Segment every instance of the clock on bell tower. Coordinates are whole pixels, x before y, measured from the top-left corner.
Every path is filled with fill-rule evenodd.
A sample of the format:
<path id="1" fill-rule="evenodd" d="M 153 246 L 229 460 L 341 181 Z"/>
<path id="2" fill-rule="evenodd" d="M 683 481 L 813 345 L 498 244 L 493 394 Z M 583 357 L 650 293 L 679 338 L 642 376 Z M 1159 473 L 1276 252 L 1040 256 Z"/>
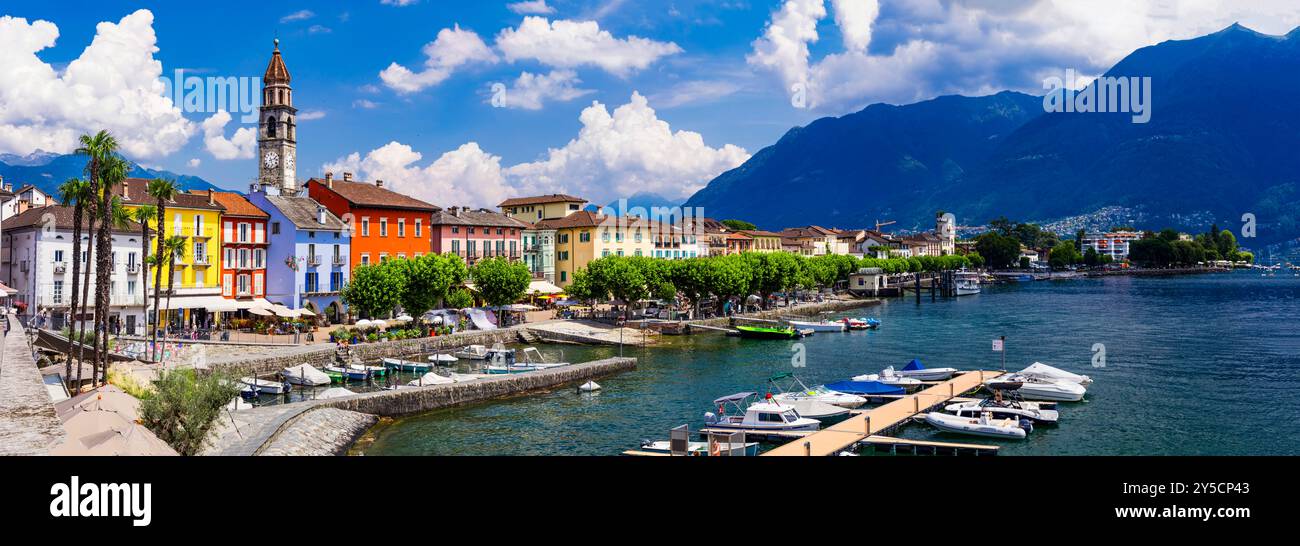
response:
<path id="1" fill-rule="evenodd" d="M 279 188 L 281 195 L 292 195 L 297 192 L 296 177 L 296 110 L 293 106 L 291 80 L 289 73 L 283 61 L 276 38 L 272 58 L 263 77 L 263 90 L 259 132 L 259 181 L 262 186 Z"/>

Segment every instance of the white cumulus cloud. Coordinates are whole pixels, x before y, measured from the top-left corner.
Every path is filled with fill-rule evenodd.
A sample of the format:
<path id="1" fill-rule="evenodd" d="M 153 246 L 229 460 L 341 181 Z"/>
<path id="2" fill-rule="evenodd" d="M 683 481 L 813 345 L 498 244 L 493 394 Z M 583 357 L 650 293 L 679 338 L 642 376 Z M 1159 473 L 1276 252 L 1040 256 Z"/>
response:
<path id="1" fill-rule="evenodd" d="M 221 110 L 202 122 L 203 135 L 205 148 L 218 160 L 247 159 L 254 157 L 257 144 L 257 129 L 246 127 L 237 129 L 231 138 L 227 139 L 224 135 L 225 126 L 233 119 L 228 112 Z"/>
<path id="2" fill-rule="evenodd" d="M 510 62 L 523 59 L 536 61 L 558 68 L 574 68 L 584 66 L 595 66 L 613 74 L 622 76 L 647 67 L 662 57 L 679 53 L 683 50 L 673 42 L 662 42 L 635 36 L 620 39 L 601 29 L 596 21 L 575 21 L 563 20 L 549 21 L 545 18 L 529 16 L 518 27 L 501 30 L 496 39 L 496 45 Z"/>
<path id="3" fill-rule="evenodd" d="M 762 36 L 752 43 L 753 51 L 746 59 L 749 64 L 773 71 L 780 76 L 787 89 L 806 82 L 809 68 L 809 44 L 818 41 L 817 23 L 827 15 L 824 0 L 787 0 L 778 12 L 774 13 Z"/>
<path id="4" fill-rule="evenodd" d="M 835 16 L 835 20 L 841 32 L 845 49 L 851 51 L 865 51 L 871 40 L 871 30 L 879 11 L 880 7 L 877 0 L 832 0 Z"/>
<path id="5" fill-rule="evenodd" d="M 89 46 L 61 71 L 40 59 L 37 53 L 54 46 L 60 34 L 57 25 L 47 21 L 33 21 L 7 16 L 0 17 L 0 73 L 6 76 L 0 87 L 0 152 L 27 154 L 39 149 L 61 153 L 74 151 L 79 135 L 107 130 L 117 138 L 123 152 L 134 158 L 166 156 L 183 147 L 196 130 L 166 95 L 166 87 L 160 79 L 163 66 L 153 57 L 157 51 L 152 12 L 139 9 L 116 22 L 100 22 Z"/>
<path id="6" fill-rule="evenodd" d="M 555 9 L 548 5 L 545 0 L 529 0 L 508 4 L 507 8 L 514 13 L 522 15 L 546 15 L 555 13 Z"/>
<path id="7" fill-rule="evenodd" d="M 547 101 L 567 102 L 595 92 L 591 90 L 579 88 L 581 81 L 573 70 L 555 70 L 547 74 L 535 74 L 525 71 L 516 80 L 513 85 L 505 90 L 505 94 L 498 103 L 505 107 L 529 110 L 540 110 Z M 495 97 L 489 97 L 489 103 L 493 102 Z"/>
<path id="8" fill-rule="evenodd" d="M 381 80 L 389 87 L 400 93 L 413 93 L 439 84 L 451 76 L 455 69 L 467 64 L 476 62 L 493 63 L 497 61 L 497 56 L 474 31 L 462 29 L 457 25 L 450 29 L 444 28 L 438 34 L 435 40 L 424 47 L 423 52 L 426 58 L 423 69 L 419 71 L 414 71 L 395 62 L 380 73 Z"/>
<path id="9" fill-rule="evenodd" d="M 323 167 L 327 172 L 359 172 L 365 180 L 383 179 L 386 184 L 441 206 L 463 205 L 493 207 L 508 196 L 556 192 L 574 193 L 600 204 L 647 191 L 675 199 L 689 196 L 719 174 L 743 163 L 750 156 L 744 149 L 730 144 L 715 148 L 708 146 L 699 133 L 672 129 L 667 122 L 659 119 L 644 97 L 634 92 L 629 102 L 611 111 L 596 101 L 579 115 L 582 126 L 577 136 L 562 147 L 550 149 L 536 161 L 502 167 L 501 157 L 485 152 L 473 141 L 445 154 L 426 166 L 419 165 L 423 155 L 404 144 L 392 142 L 363 156 L 355 152 Z M 460 202 L 448 202 L 449 197 Z"/>

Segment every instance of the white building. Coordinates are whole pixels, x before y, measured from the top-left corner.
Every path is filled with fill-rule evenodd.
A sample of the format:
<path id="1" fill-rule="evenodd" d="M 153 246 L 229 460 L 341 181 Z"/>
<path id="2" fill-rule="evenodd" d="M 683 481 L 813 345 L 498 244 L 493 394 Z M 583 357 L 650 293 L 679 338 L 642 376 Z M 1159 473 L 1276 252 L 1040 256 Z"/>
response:
<path id="1" fill-rule="evenodd" d="M 9 183 L 2 186 L 4 194 L 12 194 L 12 197 L 6 196 L 3 200 L 3 204 L 0 208 L 0 221 L 8 219 L 30 208 L 43 207 L 54 203 L 54 199 L 33 185 L 26 185 L 14 191 Z M 0 178 L 1 185 L 4 178 Z"/>
<path id="2" fill-rule="evenodd" d="M 1107 233 L 1086 233 L 1082 239 L 1081 252 L 1086 253 L 1088 248 L 1094 248 L 1100 256 L 1110 256 L 1114 262 L 1120 262 L 1127 259 L 1130 251 L 1130 243 L 1141 238 L 1141 233 L 1130 231 L 1119 231 Z"/>
<path id="3" fill-rule="evenodd" d="M 48 327 L 59 330 L 71 322 L 73 227 L 73 210 L 68 206 L 45 206 L 26 210 L 3 222 L 2 241 L 5 251 L 0 273 L 3 283 L 19 291 L 13 301 L 27 303 L 29 314 L 48 310 L 51 321 Z M 143 335 L 145 329 L 144 283 L 142 263 L 143 251 L 139 224 L 133 224 L 124 229 L 115 229 L 112 236 L 112 270 L 110 292 L 110 328 L 119 333 Z M 93 313 L 93 299 L 96 290 L 94 264 L 86 264 L 87 248 L 92 243 L 90 234 L 82 232 L 83 268 L 89 267 L 91 285 L 88 293 L 92 301 L 87 307 L 88 313 Z"/>

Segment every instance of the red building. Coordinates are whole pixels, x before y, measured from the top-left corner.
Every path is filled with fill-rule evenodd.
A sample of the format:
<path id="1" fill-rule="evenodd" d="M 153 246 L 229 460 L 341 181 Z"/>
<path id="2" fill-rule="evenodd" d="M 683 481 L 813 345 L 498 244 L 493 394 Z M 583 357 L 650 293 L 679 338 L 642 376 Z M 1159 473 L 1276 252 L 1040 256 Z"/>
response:
<path id="1" fill-rule="evenodd" d="M 439 207 L 385 188 L 381 179 L 371 183 L 353 181 L 351 173 L 344 173 L 344 180 L 333 179 L 332 173 L 327 173 L 324 180 L 312 179 L 307 182 L 308 195 L 343 220 L 353 230 L 350 245 L 351 267 L 378 262 L 391 257 L 398 258 L 420 256 L 431 251 L 431 226 L 433 214 L 441 211 Z"/>
<path id="2" fill-rule="evenodd" d="M 269 240 L 266 225 L 270 216 L 240 194 L 231 192 L 214 192 L 214 201 L 226 209 L 221 218 L 221 231 L 222 263 L 221 278 L 222 296 L 229 299 L 264 298 L 266 291 L 266 278 Z"/>
<path id="3" fill-rule="evenodd" d="M 504 257 L 514 261 L 522 259 L 522 241 L 523 231 L 531 226 L 506 215 L 486 209 L 471 209 L 467 207 L 450 207 L 433 215 L 432 228 L 432 251 L 439 254 L 450 253 L 459 255 L 470 265 L 483 258 Z"/>

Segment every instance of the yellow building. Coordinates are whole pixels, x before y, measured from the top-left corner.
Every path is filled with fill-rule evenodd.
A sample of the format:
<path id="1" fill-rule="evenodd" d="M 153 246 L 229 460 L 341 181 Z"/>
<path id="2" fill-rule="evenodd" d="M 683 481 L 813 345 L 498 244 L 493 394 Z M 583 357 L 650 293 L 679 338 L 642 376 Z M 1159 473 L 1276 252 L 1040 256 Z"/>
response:
<path id="1" fill-rule="evenodd" d="M 185 241 L 184 249 L 175 259 L 171 270 L 176 278 L 173 286 L 166 271 L 163 276 L 163 306 L 173 312 L 169 314 L 181 327 L 205 327 L 212 311 L 222 311 L 226 304 L 222 297 L 219 276 L 221 268 L 221 215 L 224 210 L 209 192 L 195 193 L 178 192 L 172 201 L 166 203 L 166 216 L 161 231 L 155 219 L 148 222 L 152 231 L 165 237 L 181 236 Z M 120 187 L 118 192 L 126 209 L 133 210 L 142 205 L 157 205 L 156 200 L 147 193 L 148 179 L 127 179 Z M 157 243 L 155 236 L 148 242 L 150 255 L 156 253 Z M 166 301 L 168 286 L 174 288 L 169 308 Z M 149 278 L 152 299 L 152 283 L 157 271 L 151 270 Z"/>
<path id="2" fill-rule="evenodd" d="M 592 260 L 607 256 L 639 256 L 652 257 L 655 249 L 655 235 L 651 223 L 636 218 L 622 219 L 616 217 L 599 215 L 589 211 L 578 211 L 561 218 L 536 222 L 536 229 L 554 230 L 556 234 L 555 253 L 555 283 L 563 288 L 572 282 L 574 273 L 586 267 Z"/>
<path id="3" fill-rule="evenodd" d="M 741 230 L 740 233 L 749 237 L 754 241 L 750 249 L 752 252 L 777 252 L 782 251 L 782 245 L 781 234 L 773 232 L 760 230 Z"/>
<path id="4" fill-rule="evenodd" d="M 581 210 L 587 201 L 583 199 L 563 194 L 552 194 L 542 196 L 507 199 L 498 205 L 502 213 L 507 215 L 514 219 L 530 223 L 536 223 L 543 220 L 549 220 L 560 219 Z"/>

